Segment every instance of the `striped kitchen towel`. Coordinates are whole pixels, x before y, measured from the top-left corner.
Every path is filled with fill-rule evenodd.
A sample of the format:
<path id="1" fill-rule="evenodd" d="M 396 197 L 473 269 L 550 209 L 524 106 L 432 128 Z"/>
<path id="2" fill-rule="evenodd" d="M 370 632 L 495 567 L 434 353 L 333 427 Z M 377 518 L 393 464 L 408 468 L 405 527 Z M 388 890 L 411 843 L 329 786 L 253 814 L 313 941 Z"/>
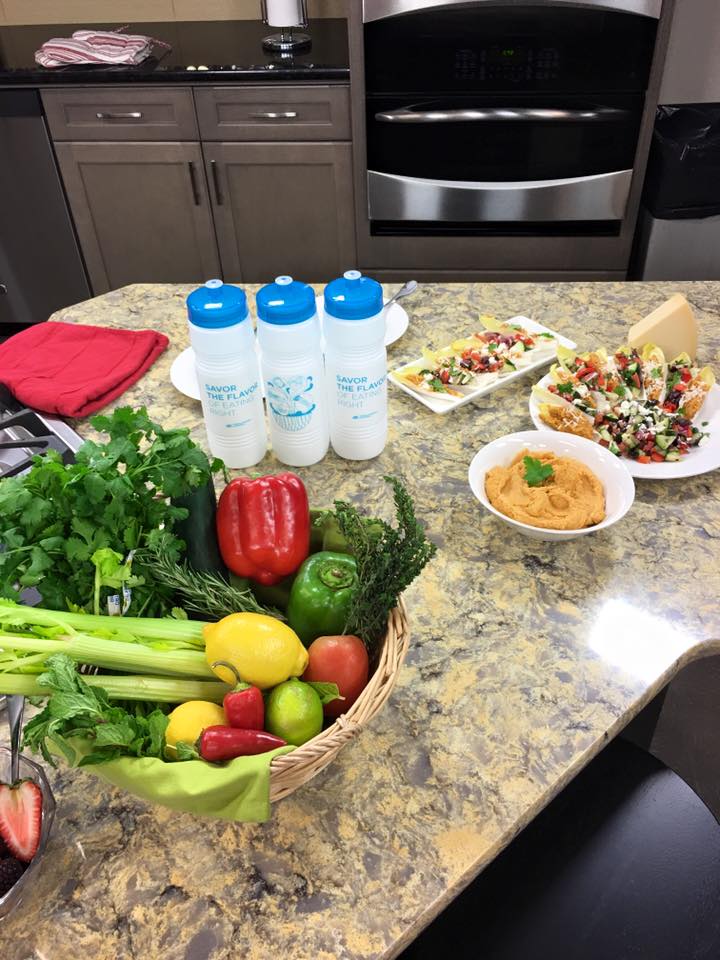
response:
<path id="1" fill-rule="evenodd" d="M 35 54 L 35 60 L 39 65 L 50 68 L 62 67 L 71 64 L 139 64 L 152 55 L 154 46 L 162 47 L 166 51 L 170 49 L 170 45 L 150 37 L 113 31 L 76 30 L 69 38 L 60 37 L 47 40 Z"/>

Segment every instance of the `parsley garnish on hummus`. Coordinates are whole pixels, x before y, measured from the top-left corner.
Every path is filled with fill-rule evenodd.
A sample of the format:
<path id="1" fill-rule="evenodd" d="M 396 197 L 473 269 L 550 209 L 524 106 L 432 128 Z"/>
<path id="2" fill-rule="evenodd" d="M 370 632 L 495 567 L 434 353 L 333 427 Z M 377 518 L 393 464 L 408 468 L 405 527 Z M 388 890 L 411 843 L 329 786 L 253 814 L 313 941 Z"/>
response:
<path id="1" fill-rule="evenodd" d="M 524 478 L 527 484 L 532 487 L 539 486 L 547 479 L 554 475 L 554 468 L 549 464 L 544 464 L 538 459 L 528 456 L 523 456 L 524 472 Z"/>

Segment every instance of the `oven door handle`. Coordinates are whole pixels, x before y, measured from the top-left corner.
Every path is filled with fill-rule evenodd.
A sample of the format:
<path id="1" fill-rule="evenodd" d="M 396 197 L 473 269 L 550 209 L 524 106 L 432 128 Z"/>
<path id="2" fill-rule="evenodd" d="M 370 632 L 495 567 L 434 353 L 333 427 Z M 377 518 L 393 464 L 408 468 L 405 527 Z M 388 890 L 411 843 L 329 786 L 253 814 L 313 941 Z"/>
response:
<path id="1" fill-rule="evenodd" d="M 542 108 L 510 106 L 506 107 L 483 107 L 417 110 L 411 107 L 407 107 L 375 113 L 375 119 L 380 122 L 416 124 L 462 122 L 529 122 L 536 121 L 569 122 L 600 121 L 617 120 L 629 114 L 626 109 L 600 107 L 587 109 Z"/>
<path id="2" fill-rule="evenodd" d="M 523 181 L 449 181 L 419 178 L 368 170 L 368 213 L 371 220 L 454 222 L 504 222 L 622 220 L 625 214 L 633 173 L 631 168 L 602 174 L 551 180 Z"/>

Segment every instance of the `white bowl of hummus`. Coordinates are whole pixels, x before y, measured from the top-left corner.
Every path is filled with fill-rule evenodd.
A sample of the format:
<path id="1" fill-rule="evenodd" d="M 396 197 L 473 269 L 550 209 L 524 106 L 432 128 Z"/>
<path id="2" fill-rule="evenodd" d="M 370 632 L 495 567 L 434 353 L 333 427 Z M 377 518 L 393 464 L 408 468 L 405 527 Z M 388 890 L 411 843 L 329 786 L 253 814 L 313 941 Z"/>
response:
<path id="1" fill-rule="evenodd" d="M 522 431 L 495 440 L 483 447 L 474 457 L 469 467 L 469 483 L 474 494 L 486 509 L 524 535 L 537 540 L 555 541 L 572 539 L 605 529 L 620 520 L 632 506 L 635 494 L 633 478 L 620 459 L 593 441 L 569 434 L 552 434 L 546 431 Z"/>

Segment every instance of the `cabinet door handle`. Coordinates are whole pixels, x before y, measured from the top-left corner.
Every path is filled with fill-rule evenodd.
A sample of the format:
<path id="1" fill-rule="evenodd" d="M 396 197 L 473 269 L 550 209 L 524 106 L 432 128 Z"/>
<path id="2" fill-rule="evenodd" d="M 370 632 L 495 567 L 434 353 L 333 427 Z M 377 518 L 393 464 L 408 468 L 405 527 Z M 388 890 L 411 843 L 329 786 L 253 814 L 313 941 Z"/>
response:
<path id="1" fill-rule="evenodd" d="M 201 202 L 197 181 L 196 179 L 195 166 L 193 161 L 188 161 L 188 170 L 194 203 L 196 206 L 200 206 Z"/>
<path id="2" fill-rule="evenodd" d="M 209 160 L 212 179 L 216 202 L 218 206 L 223 204 L 223 196 L 220 187 L 219 178 L 217 170 L 217 165 L 215 160 Z"/>
<path id="3" fill-rule="evenodd" d="M 250 117 L 254 119 L 292 119 L 297 118 L 298 114 L 296 111 L 285 111 L 283 112 L 259 112 L 250 114 Z"/>
<path id="4" fill-rule="evenodd" d="M 96 115 L 97 119 L 102 120 L 115 120 L 140 119 L 143 117 L 143 113 L 139 111 L 132 111 L 130 112 L 114 112 L 110 113 L 106 112 L 97 112 Z"/>

